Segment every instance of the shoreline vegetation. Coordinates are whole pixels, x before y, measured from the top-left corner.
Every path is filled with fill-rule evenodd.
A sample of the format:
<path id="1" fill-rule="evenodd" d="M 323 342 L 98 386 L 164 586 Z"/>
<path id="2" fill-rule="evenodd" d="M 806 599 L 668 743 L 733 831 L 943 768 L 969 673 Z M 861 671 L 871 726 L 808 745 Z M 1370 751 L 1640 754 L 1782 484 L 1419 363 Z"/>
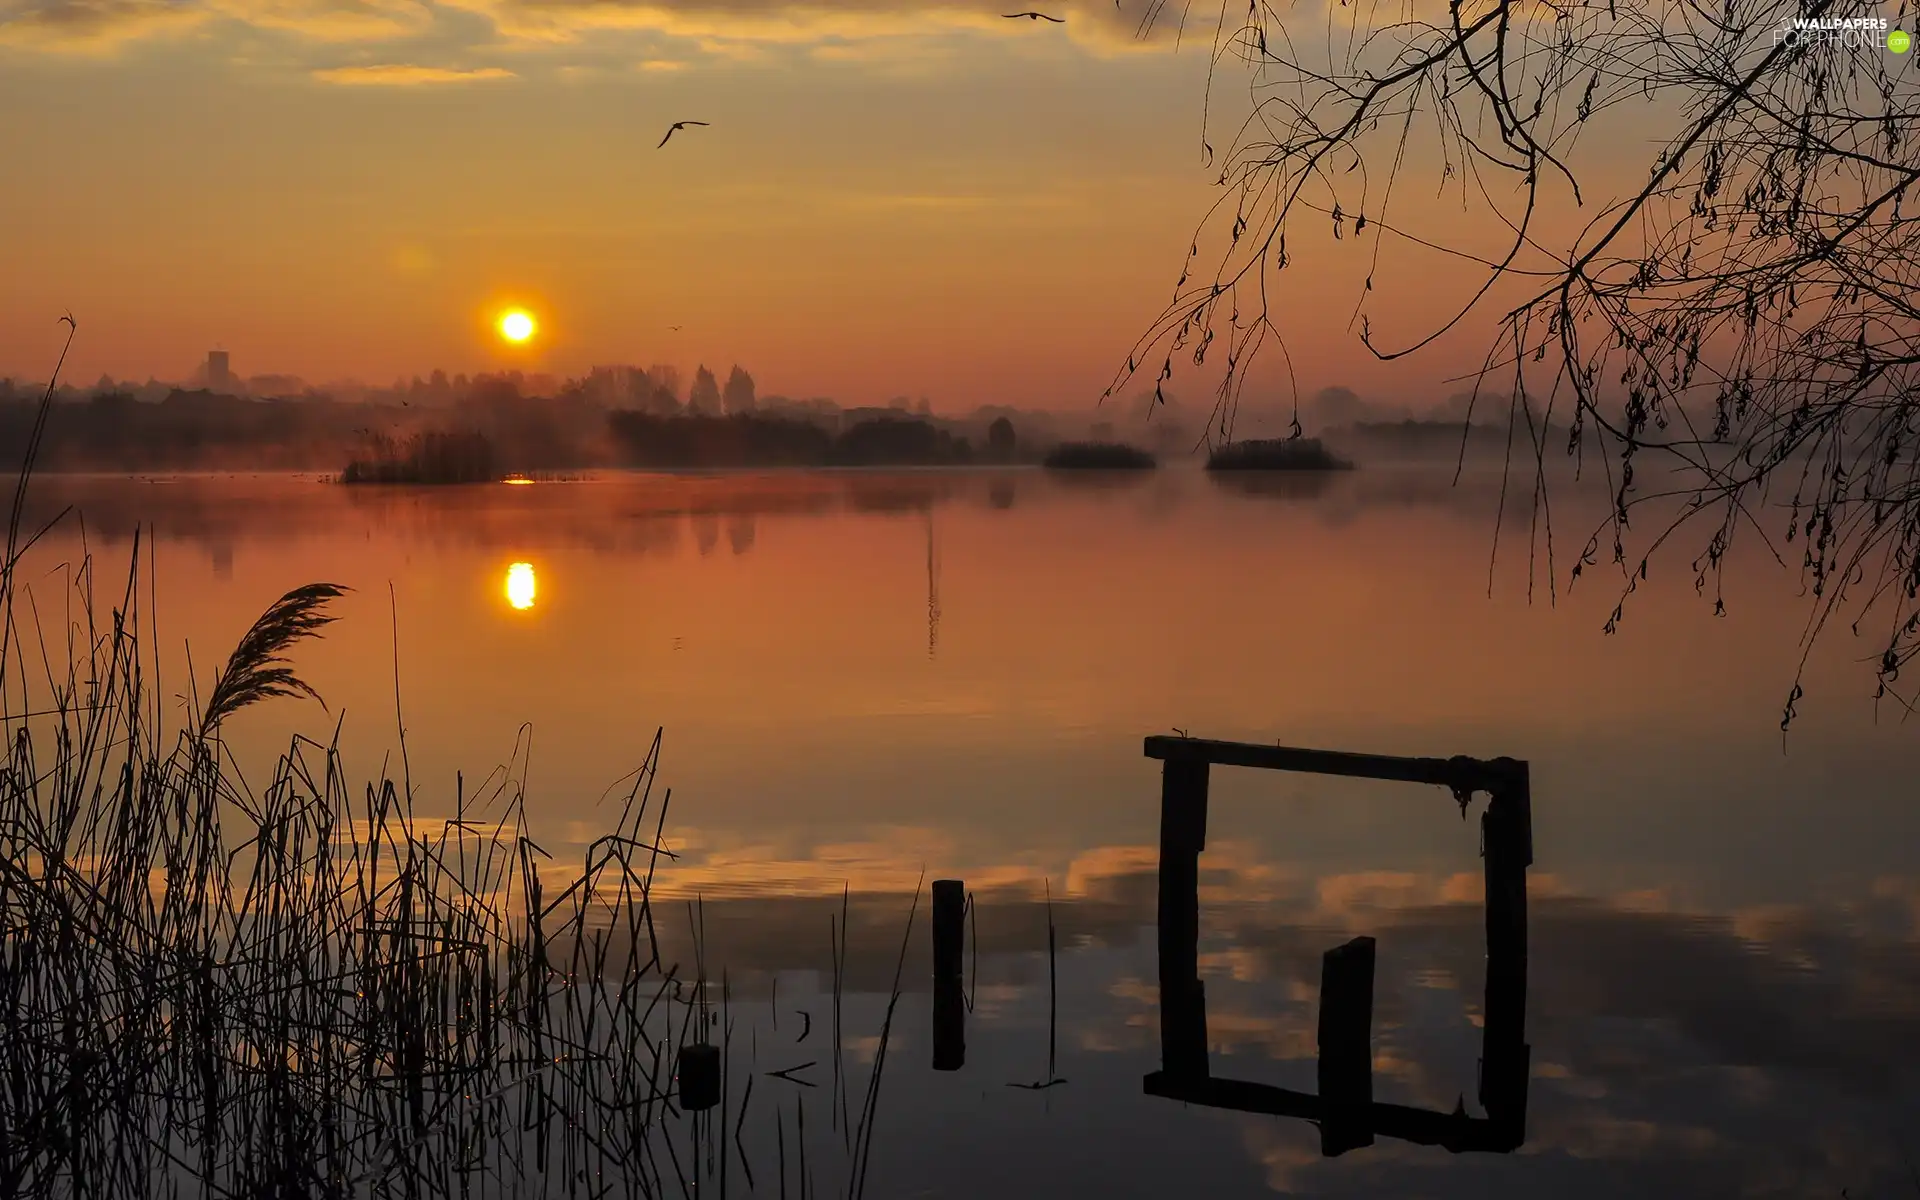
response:
<path id="1" fill-rule="evenodd" d="M 1042 459 L 1042 466 L 1052 470 L 1145 470 L 1157 468 L 1158 462 L 1152 454 L 1130 445 L 1110 442 L 1066 442 L 1057 446 Z"/>
<path id="2" fill-rule="evenodd" d="M 339 718 L 327 743 L 295 736 L 260 790 L 245 780 L 223 731 L 259 702 L 321 697 L 294 671 L 292 649 L 322 636 L 344 587 L 320 582 L 289 590 L 243 634 L 206 693 L 189 680 L 184 717 L 172 716 L 155 651 L 151 547 L 136 531 L 123 583 L 103 578 L 90 554 L 65 573 L 67 633 L 42 626 L 15 571 L 34 540 L 21 532 L 51 385 L 16 481 L 0 583 L 0 721 L 12 743 L 0 786 L 0 1194 L 466 1195 L 718 1195 L 730 1167 L 751 1182 L 748 1147 L 774 1142 L 768 1101 L 749 1119 L 759 1018 L 732 1013 L 723 965 L 708 961 L 697 903 L 665 904 L 653 891 L 675 856 L 664 841 L 671 791 L 657 786 L 662 734 L 610 793 L 617 815 L 570 867 L 533 841 L 527 802 L 527 727 L 509 763 L 472 787 L 459 774 L 439 806 L 423 804 L 408 766 L 397 679 L 398 771 L 355 788 L 341 763 Z M 870 1060 L 849 1058 L 839 1015 L 848 927 L 845 904 L 831 932 L 834 1086 L 801 1186 L 863 1194 L 900 971 Z M 482 474 L 476 445 L 426 440 L 395 456 L 425 469 Z M 682 1049 L 707 1043 L 714 1103 L 690 1102 Z M 680 961 L 656 929 L 676 919 L 694 931 L 692 961 Z"/>
<path id="3" fill-rule="evenodd" d="M 344 484 L 460 484 L 502 482 L 509 476 L 498 468 L 492 442 L 481 433 L 429 431 L 417 434 L 401 444 L 381 434 L 373 437 L 368 458 L 351 460 L 339 478 Z"/>
<path id="4" fill-rule="evenodd" d="M 1226 443 L 1212 448 L 1205 467 L 1210 472 L 1233 471 L 1332 471 L 1353 469 L 1353 463 L 1332 453 L 1319 438 L 1301 438 L 1287 439 L 1257 439 Z"/>

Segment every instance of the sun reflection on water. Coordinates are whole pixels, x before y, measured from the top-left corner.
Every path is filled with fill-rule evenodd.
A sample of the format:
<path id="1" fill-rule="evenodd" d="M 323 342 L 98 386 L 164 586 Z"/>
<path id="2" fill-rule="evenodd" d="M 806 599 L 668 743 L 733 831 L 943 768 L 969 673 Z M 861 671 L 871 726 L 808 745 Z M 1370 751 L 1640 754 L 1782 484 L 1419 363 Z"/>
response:
<path id="1" fill-rule="evenodd" d="M 505 584 L 505 594 L 511 606 L 519 610 L 529 609 L 534 605 L 536 596 L 536 581 L 533 566 L 525 562 L 515 562 L 508 568 Z"/>

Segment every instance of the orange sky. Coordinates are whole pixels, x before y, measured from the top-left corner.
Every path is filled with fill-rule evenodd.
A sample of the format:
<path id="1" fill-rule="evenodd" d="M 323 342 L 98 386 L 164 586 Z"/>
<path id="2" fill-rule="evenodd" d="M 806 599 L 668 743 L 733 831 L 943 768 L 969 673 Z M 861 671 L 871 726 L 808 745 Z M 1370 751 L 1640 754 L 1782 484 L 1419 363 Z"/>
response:
<path id="1" fill-rule="evenodd" d="M 70 309 L 82 324 L 68 378 L 185 376 L 211 346 L 230 349 L 236 370 L 369 379 L 515 365 L 566 374 L 603 362 L 746 364 L 767 394 L 831 395 L 850 403 L 926 394 L 947 411 L 994 400 L 1064 408 L 1090 404 L 1169 295 L 1195 222 L 1215 193 L 1200 151 L 1207 37 L 1134 39 L 1137 1 L 1061 5 L 1067 25 L 1004 20 L 983 0 L 948 5 L 723 1 L 697 7 L 483 0 L 18 0 L 0 8 L 0 106 L 33 117 L 0 126 L 9 184 L 0 194 L 0 225 L 32 236 L 9 239 L 8 287 L 0 298 L 0 374 L 42 379 L 58 349 L 57 317 Z M 1327 238 L 1294 248 L 1297 267 L 1277 294 L 1299 383 L 1421 403 L 1458 389 L 1439 380 L 1479 360 L 1494 314 L 1433 355 L 1389 368 L 1370 361 L 1351 328 L 1367 250 Z M 1472 290 L 1473 279 L 1402 253 L 1368 299 L 1376 330 L 1414 328 Z M 543 319 L 536 349 L 509 358 L 484 322 L 506 300 L 526 301 Z M 1398 204 L 1478 243 L 1494 229 L 1419 188 Z M 1224 148 L 1245 105 L 1245 73 L 1229 64 L 1217 83 L 1213 143 Z M 712 121 L 655 150 L 666 124 L 680 118 Z"/>

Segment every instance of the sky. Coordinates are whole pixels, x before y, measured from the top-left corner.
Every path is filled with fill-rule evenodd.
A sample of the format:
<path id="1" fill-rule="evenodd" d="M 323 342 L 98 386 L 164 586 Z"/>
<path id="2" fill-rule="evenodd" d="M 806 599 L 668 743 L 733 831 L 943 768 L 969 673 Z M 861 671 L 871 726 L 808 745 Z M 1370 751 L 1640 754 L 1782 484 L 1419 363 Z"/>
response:
<path id="1" fill-rule="evenodd" d="M 668 7 L 628 0 L 0 0 L 0 107 L 25 117 L 0 124 L 0 227 L 12 231 L 0 304 L 0 375 L 42 380 L 59 351 L 63 312 L 80 322 L 66 379 L 187 377 L 209 348 L 228 349 L 240 375 L 283 371 L 314 381 L 501 369 L 573 374 L 603 363 L 747 366 L 763 394 L 826 395 L 851 404 L 922 395 L 947 412 L 995 402 L 1068 411 L 1091 406 L 1170 296 L 1198 220 L 1219 193 L 1201 147 L 1247 98 L 1245 69 L 1228 63 L 1214 81 L 1213 132 L 1206 132 L 1209 26 L 1196 14 L 1176 39 L 1177 13 L 1143 40 L 1136 0 L 1050 6 L 1066 24 L 1004 19 L 989 0 L 789 5 L 779 0 L 720 0 Z M 1289 346 L 1256 376 L 1258 396 L 1336 385 L 1420 406 L 1461 389 L 1445 378 L 1477 363 L 1496 313 L 1414 362 L 1380 365 L 1359 343 L 1354 315 L 1366 266 L 1351 240 L 1296 250 L 1297 268 L 1276 300 Z M 1376 331 L 1440 314 L 1474 282 L 1403 256 L 1401 284 L 1368 295 Z M 503 347 L 488 322 L 514 303 L 537 314 L 541 332 L 526 350 Z M 673 120 L 711 121 L 655 147 Z"/>

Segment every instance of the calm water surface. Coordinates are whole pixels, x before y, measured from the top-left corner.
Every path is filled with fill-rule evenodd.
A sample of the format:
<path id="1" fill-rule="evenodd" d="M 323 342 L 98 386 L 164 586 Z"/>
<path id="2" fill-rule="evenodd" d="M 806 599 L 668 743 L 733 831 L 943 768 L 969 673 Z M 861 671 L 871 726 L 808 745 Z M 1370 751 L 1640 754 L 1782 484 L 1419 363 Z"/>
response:
<path id="1" fill-rule="evenodd" d="M 1835 635 L 1811 659 L 1802 716 L 1784 746 L 1778 725 L 1806 611 L 1795 580 L 1757 556 L 1734 572 L 1725 620 L 1693 593 L 1689 542 L 1656 564 L 1614 637 L 1601 632 L 1619 583 L 1528 597 L 1526 529 L 1507 524 L 1492 569 L 1498 477 L 1407 468 L 1265 490 L 1225 486 L 1189 470 L 1122 482 L 986 473 L 627 476 L 476 490 L 349 489 L 292 477 L 49 478 L 34 497 L 44 515 L 75 503 L 102 580 L 123 572 L 135 524 L 154 529 L 164 689 L 186 694 L 188 647 L 204 692 L 215 664 L 272 598 L 313 579 L 356 589 L 298 663 L 331 707 L 282 701 L 236 718 L 230 736 L 259 774 L 293 732 L 340 740 L 356 778 L 396 754 L 396 672 L 409 767 L 424 810 L 452 814 L 457 770 L 470 789 L 498 763 L 524 774 L 536 837 L 563 858 L 612 820 L 604 796 L 666 727 L 662 779 L 673 787 L 660 895 L 701 899 L 709 973 L 724 965 L 762 1071 L 819 1059 L 831 957 L 829 921 L 851 889 L 849 1053 L 870 1055 L 918 879 L 963 878 L 975 898 L 977 964 L 964 1070 L 930 1071 L 926 900 L 911 934 L 868 1195 L 1712 1195 L 1913 1196 L 1920 1138 L 1920 733 L 1871 707 L 1870 644 Z M 1298 1120 L 1188 1107 L 1142 1094 L 1141 1077 L 1159 1065 L 1155 924 L 1159 773 L 1141 738 L 1178 729 L 1196 736 L 1398 754 L 1510 756 L 1531 762 L 1533 794 L 1527 1142 L 1515 1155 L 1459 1155 L 1390 1141 L 1324 1160 L 1315 1128 Z M 1202 883 L 1202 961 L 1214 1073 L 1313 1091 L 1321 953 L 1359 933 L 1376 937 L 1374 1098 L 1444 1111 L 1475 1102 L 1484 947 L 1477 828 L 1440 789 L 1216 768 Z M 755 1094 L 785 1147 L 838 1141 L 822 1064 L 813 1089 L 762 1076 Z M 70 523 L 34 550 L 35 600 L 48 612 L 83 541 Z M 1055 1088 L 1020 1090 L 1048 1072 L 1047 896 L 1058 929 Z M 1594 509 L 1570 498 L 1555 511 L 1561 579 Z M 747 1139 L 761 1191 L 777 1188 L 773 1132 Z"/>

